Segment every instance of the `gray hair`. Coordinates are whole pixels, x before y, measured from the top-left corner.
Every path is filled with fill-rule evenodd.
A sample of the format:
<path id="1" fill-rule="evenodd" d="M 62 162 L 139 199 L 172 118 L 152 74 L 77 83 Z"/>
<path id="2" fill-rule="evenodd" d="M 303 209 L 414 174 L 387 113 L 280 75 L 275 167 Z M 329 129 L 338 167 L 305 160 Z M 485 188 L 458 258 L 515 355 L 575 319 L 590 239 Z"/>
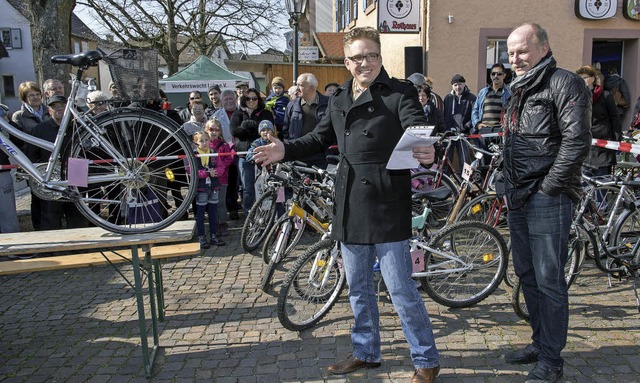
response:
<path id="1" fill-rule="evenodd" d="M 318 81 L 316 77 L 311 73 L 303 73 L 297 78 L 302 80 L 302 83 L 306 85 L 310 85 L 317 89 L 318 83 Z"/>
<path id="2" fill-rule="evenodd" d="M 225 89 L 221 94 L 221 98 L 223 98 L 227 96 L 231 95 L 235 98 L 237 98 L 237 95 L 235 91 L 230 89 Z"/>
<path id="3" fill-rule="evenodd" d="M 99 90 L 97 90 L 91 92 L 87 94 L 86 99 L 87 103 L 93 103 L 101 101 L 105 101 L 111 99 L 111 95 L 108 94 L 103 91 Z"/>

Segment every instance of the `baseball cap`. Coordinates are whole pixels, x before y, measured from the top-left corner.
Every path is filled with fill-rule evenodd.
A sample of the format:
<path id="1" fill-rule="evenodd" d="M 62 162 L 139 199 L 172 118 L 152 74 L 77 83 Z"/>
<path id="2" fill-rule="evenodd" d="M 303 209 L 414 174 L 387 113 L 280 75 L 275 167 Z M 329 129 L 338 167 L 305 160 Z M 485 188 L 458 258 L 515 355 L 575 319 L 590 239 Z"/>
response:
<path id="1" fill-rule="evenodd" d="M 54 95 L 48 99 L 47 105 L 50 106 L 54 104 L 55 103 L 62 103 L 66 104 L 67 100 L 65 97 L 58 95 Z"/>

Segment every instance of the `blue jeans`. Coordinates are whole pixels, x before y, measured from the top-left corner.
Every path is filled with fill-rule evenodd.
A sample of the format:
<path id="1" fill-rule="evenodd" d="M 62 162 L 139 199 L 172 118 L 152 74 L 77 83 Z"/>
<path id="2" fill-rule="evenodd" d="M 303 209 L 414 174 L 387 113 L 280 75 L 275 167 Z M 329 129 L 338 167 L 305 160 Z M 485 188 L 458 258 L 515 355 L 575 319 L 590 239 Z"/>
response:
<path id="1" fill-rule="evenodd" d="M 238 165 L 242 187 L 242 204 L 243 210 L 246 215 L 253 205 L 255 201 L 255 185 L 256 175 L 255 164 L 247 161 L 243 158 L 239 158 L 239 163 Z"/>
<path id="2" fill-rule="evenodd" d="M 412 360 L 416 368 L 431 368 L 439 365 L 439 356 L 435 343 L 431 323 L 423 301 L 416 287 L 415 281 L 411 279 L 412 265 L 408 241 L 363 245 L 341 243 L 342 256 L 349 288 L 349 298 L 356 322 L 352 328 L 351 337 L 354 350 L 353 355 L 356 359 L 369 362 L 381 362 L 379 313 L 375 288 L 373 280 L 373 266 L 377 258 L 380 262 L 381 272 L 395 308 L 399 315 L 404 334 L 410 347 Z"/>
<path id="3" fill-rule="evenodd" d="M 511 235 L 512 255 L 515 271 L 520 280 L 530 318 L 533 346 L 540 351 L 539 361 L 553 367 L 563 367 L 563 360 L 560 354 L 566 344 L 568 328 L 568 295 L 564 269 L 568 256 L 568 239 L 573 213 L 573 203 L 566 195 L 550 196 L 538 191 L 532 195 L 521 209 L 509 209 L 508 222 Z"/>

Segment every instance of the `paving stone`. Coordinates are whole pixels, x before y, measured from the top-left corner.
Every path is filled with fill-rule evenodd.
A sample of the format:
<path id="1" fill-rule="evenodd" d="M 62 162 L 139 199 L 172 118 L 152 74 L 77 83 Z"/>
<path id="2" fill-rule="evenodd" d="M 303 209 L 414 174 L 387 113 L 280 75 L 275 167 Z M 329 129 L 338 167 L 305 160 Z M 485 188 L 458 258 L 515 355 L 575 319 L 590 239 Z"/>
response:
<path id="1" fill-rule="evenodd" d="M 208 250 L 201 256 L 163 261 L 166 319 L 159 324 L 161 346 L 153 370 L 153 383 L 175 382 L 256 383 L 376 382 L 385 383 L 407 382 L 411 379 L 413 368 L 400 324 L 392 304 L 383 295 L 380 304 L 383 367 L 342 376 L 328 375 L 325 368 L 351 354 L 350 333 L 352 318 L 345 292 L 329 314 L 314 328 L 298 333 L 283 329 L 277 319 L 276 308 L 278 279 L 285 274 L 276 272 L 273 292 L 266 294 L 259 289 L 261 274 L 265 266 L 261 258 L 243 252 L 239 244 L 240 222 L 230 220 L 231 232 L 227 246 Z M 27 382 L 84 382 L 139 383 L 150 382 L 144 377 L 135 300 L 132 289 L 108 266 L 0 277 L 3 293 L 0 303 L 0 383 Z M 611 382 L 615 383 L 640 382 L 640 331 L 631 281 L 614 282 L 613 288 L 607 288 L 607 278 L 586 260 L 583 271 L 570 291 L 570 316 L 569 339 L 564 353 L 566 381 L 576 383 Z M 530 339 L 530 328 L 511 311 L 509 289 L 501 285 L 493 295 L 474 307 L 454 310 L 436 304 L 423 293 L 441 356 L 442 372 L 437 382 L 490 383 L 523 382 L 531 366 L 514 366 L 504 363 L 503 356 L 506 352 L 526 345 Z M 128 277 L 132 276 L 132 267 L 124 265 L 118 268 Z"/>

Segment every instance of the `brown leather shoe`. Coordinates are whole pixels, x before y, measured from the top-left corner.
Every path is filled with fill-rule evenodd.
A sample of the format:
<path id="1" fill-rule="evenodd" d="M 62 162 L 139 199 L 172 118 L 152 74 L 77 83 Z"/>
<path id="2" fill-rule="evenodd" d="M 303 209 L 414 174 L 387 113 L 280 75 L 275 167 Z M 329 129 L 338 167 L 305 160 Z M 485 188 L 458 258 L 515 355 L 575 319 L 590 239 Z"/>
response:
<path id="1" fill-rule="evenodd" d="M 366 368 L 368 369 L 380 367 L 382 363 L 376 362 L 368 362 L 359 360 L 354 358 L 351 354 L 347 359 L 339 363 L 329 366 L 327 369 L 330 374 L 345 374 L 361 369 Z"/>
<path id="2" fill-rule="evenodd" d="M 435 380 L 440 370 L 439 366 L 431 368 L 420 368 L 416 369 L 415 373 L 412 379 L 411 383 L 431 383 L 435 382 Z"/>

